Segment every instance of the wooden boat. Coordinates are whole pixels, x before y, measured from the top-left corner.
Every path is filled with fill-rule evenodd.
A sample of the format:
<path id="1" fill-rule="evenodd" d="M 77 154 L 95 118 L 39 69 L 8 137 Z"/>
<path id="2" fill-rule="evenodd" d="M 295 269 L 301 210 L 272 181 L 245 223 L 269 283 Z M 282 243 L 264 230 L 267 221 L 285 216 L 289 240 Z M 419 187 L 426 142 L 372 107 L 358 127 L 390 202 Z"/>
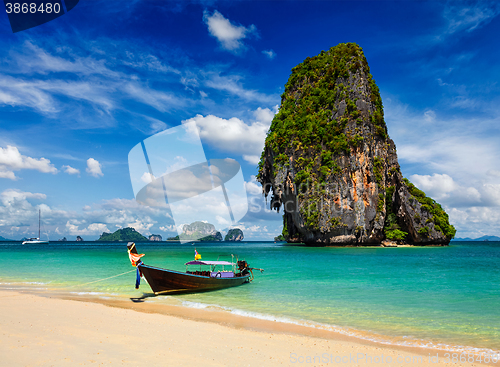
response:
<path id="1" fill-rule="evenodd" d="M 196 260 L 185 263 L 186 267 L 186 272 L 182 272 L 154 267 L 144 264 L 139 258 L 144 254 L 138 254 L 135 244 L 131 242 L 127 244 L 130 259 L 133 265 L 137 267 L 138 271 L 138 280 L 135 287 L 138 288 L 139 276 L 143 276 L 149 284 L 155 295 L 170 293 L 184 293 L 209 291 L 238 286 L 253 280 L 253 271 L 256 268 L 250 268 L 247 262 L 243 260 L 238 261 L 236 263 L 225 261 L 208 261 Z M 198 270 L 188 270 L 190 266 L 196 266 Z M 262 272 L 262 269 L 256 269 Z M 206 270 L 201 270 L 205 267 Z"/>

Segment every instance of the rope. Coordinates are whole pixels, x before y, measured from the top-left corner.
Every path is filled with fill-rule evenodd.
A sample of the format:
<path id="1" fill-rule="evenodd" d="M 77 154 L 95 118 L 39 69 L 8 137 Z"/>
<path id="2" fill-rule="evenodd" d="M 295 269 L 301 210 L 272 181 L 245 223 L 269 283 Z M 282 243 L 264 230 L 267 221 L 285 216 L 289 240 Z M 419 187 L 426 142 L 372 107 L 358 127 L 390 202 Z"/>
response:
<path id="1" fill-rule="evenodd" d="M 133 270 L 125 272 L 120 274 L 105 278 L 90 282 L 77 285 L 71 287 L 82 286 L 98 282 L 109 279 L 124 275 L 129 273 L 137 271 L 135 270 L 137 269 L 133 269 Z"/>

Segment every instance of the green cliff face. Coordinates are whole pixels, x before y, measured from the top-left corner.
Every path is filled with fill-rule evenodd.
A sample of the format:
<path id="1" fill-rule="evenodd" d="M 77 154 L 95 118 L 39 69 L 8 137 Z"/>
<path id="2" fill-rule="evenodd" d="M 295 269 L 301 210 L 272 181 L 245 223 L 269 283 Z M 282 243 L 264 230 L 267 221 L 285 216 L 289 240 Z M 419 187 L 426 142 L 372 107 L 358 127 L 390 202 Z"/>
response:
<path id="1" fill-rule="evenodd" d="M 389 239 L 418 244 L 448 244 L 456 230 L 449 224 L 447 215 L 440 206 L 402 177 L 394 143 L 389 137 L 384 118 L 382 100 L 361 48 L 357 44 L 349 43 L 339 45 L 313 58 L 309 58 L 294 68 L 283 93 L 279 112 L 274 118 L 269 131 L 259 165 L 258 179 L 261 183 L 266 196 L 272 191 L 271 207 L 278 210 L 283 206 L 284 212 L 283 234 L 289 242 L 302 242 L 314 244 L 376 244 L 385 239 Z"/>

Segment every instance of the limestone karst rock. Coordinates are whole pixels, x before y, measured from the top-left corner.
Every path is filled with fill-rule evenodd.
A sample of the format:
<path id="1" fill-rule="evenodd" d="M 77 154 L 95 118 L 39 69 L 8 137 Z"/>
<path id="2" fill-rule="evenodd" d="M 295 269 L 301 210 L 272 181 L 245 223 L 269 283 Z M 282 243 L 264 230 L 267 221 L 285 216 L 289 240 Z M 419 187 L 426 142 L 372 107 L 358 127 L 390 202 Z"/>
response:
<path id="1" fill-rule="evenodd" d="M 378 244 L 387 239 L 414 244 L 448 244 L 455 231 L 442 207 L 402 177 L 394 143 L 389 137 L 385 122 L 381 97 L 361 48 L 352 43 L 338 45 L 294 67 L 282 96 L 280 109 L 270 127 L 259 165 L 258 179 L 266 196 L 272 191 L 271 207 L 278 210 L 283 207 L 283 234 L 288 241 L 315 244 L 355 245 Z"/>
<path id="2" fill-rule="evenodd" d="M 235 229 L 229 229 L 229 230 L 224 239 L 224 241 L 241 241 L 244 239 L 244 235 L 242 230 L 238 228 L 233 228 Z"/>

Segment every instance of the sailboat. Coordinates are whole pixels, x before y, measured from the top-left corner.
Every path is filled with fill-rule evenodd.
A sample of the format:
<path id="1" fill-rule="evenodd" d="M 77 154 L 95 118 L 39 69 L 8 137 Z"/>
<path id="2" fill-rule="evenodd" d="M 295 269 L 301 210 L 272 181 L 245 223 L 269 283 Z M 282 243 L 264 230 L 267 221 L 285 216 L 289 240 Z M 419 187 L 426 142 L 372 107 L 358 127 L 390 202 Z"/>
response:
<path id="1" fill-rule="evenodd" d="M 31 238 L 27 240 L 22 242 L 23 245 L 28 244 L 47 244 L 50 242 L 48 241 L 40 240 L 40 233 L 41 215 L 41 211 L 39 208 L 39 223 L 38 238 Z"/>

